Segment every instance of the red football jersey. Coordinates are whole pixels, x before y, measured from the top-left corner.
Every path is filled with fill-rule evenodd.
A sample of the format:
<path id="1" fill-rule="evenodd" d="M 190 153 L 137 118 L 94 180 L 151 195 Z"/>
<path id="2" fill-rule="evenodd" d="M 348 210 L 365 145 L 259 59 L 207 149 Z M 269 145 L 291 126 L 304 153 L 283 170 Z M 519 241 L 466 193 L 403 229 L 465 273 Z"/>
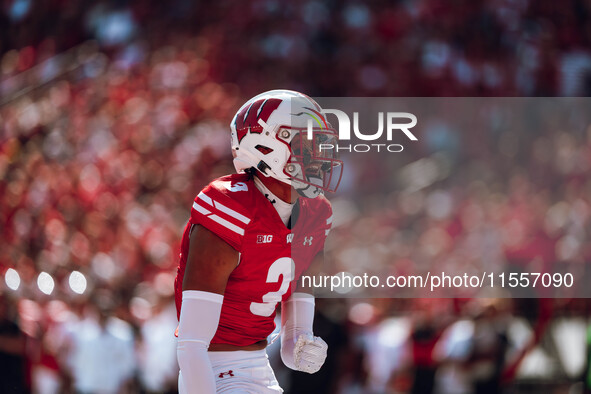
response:
<path id="1" fill-rule="evenodd" d="M 223 343 L 240 346 L 250 345 L 266 338 L 275 329 L 274 318 L 278 302 L 286 300 L 294 289 L 298 279 L 309 266 L 316 255 L 322 250 L 332 222 L 332 212 L 330 204 L 323 195 L 314 199 L 298 198 L 299 213 L 291 230 L 285 226 L 274 207 L 256 187 L 251 177 L 246 174 L 235 174 L 216 179 L 202 190 L 195 199 L 191 212 L 191 218 L 187 224 L 182 238 L 180 260 L 175 285 L 177 312 L 179 316 L 182 297 L 182 283 L 189 247 L 189 235 L 193 225 L 200 224 L 219 236 L 240 253 L 239 263 L 229 277 L 225 292 L 218 329 L 211 343 Z"/>

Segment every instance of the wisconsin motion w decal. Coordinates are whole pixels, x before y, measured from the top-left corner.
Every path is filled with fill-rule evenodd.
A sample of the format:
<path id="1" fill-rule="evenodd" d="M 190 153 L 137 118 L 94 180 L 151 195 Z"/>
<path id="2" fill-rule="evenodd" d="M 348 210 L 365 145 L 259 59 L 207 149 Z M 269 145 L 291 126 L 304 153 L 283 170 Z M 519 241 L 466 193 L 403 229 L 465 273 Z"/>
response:
<path id="1" fill-rule="evenodd" d="M 265 99 L 257 100 L 248 107 L 244 108 L 237 116 L 235 122 L 235 127 L 237 132 L 237 136 L 239 143 L 248 131 L 252 132 L 261 133 L 262 131 L 262 127 L 258 122 L 261 120 L 266 123 L 270 116 L 278 107 L 282 101 L 281 99 L 272 98 L 270 99 Z"/>

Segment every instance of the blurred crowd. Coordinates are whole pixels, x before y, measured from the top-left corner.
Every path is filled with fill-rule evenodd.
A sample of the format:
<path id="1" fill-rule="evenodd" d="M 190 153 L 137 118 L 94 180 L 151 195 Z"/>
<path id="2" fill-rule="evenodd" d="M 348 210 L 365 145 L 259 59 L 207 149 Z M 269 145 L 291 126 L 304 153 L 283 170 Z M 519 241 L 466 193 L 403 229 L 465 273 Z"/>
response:
<path id="1" fill-rule="evenodd" d="M 581 285 L 590 281 L 591 242 L 591 117 L 586 109 L 591 101 L 567 99 L 407 99 L 421 123 L 419 143 L 409 143 L 401 153 L 344 153 L 345 167 L 341 192 L 332 198 L 336 228 L 328 242 L 329 261 L 336 263 L 332 273 L 344 271 L 357 275 L 364 273 L 390 275 L 426 274 L 436 268 L 451 275 L 512 272 L 571 273 Z M 578 292 L 562 288 L 561 296 L 590 296 L 586 291 Z M 551 296 L 550 292 L 536 291 L 522 295 Z M 469 297 L 471 292 L 453 294 Z M 489 296 L 502 295 L 490 291 Z M 339 232 L 339 225 L 347 230 Z M 420 104 L 428 108 L 421 111 Z"/>
<path id="2" fill-rule="evenodd" d="M 146 64 L 156 48 L 172 45 L 179 50 L 186 48 L 198 52 L 200 62 L 188 64 L 191 78 L 207 77 L 215 82 L 236 84 L 245 97 L 280 86 L 289 86 L 316 96 L 582 96 L 591 92 L 591 28 L 589 24 L 591 9 L 588 1 L 516 0 L 449 1 L 435 0 L 358 2 L 349 0 L 311 1 L 283 4 L 276 0 L 256 0 L 238 4 L 225 0 L 206 5 L 187 0 L 156 3 L 145 0 L 113 1 L 33 0 L 11 0 L 3 3 L 0 19 L 0 54 L 6 54 L 2 64 L 2 78 L 23 71 L 88 39 L 94 39 L 122 65 Z"/>
<path id="3" fill-rule="evenodd" d="M 128 1 L 10 0 L 0 6 L 0 273 L 0 371 L 0 392 L 98 392 L 174 392 L 177 383 L 173 333 L 176 325 L 172 295 L 181 232 L 195 194 L 214 177 L 232 172 L 228 123 L 244 100 L 267 89 L 288 88 L 316 96 L 585 96 L 591 94 L 591 2 L 580 0 L 401 1 L 397 2 L 309 1 L 285 4 L 271 0 L 235 4 L 225 0 L 204 4 L 187 0 L 166 2 Z M 341 192 L 333 197 L 336 219 L 328 249 L 329 257 L 342 271 L 409 273 L 437 264 L 459 272 L 518 270 L 564 270 L 584 279 L 591 256 L 591 127 L 567 128 L 554 124 L 535 129 L 473 136 L 440 125 L 430 128 L 421 152 L 412 150 L 385 160 L 345 154 L 347 174 Z M 275 367 L 281 383 L 292 392 L 334 392 L 495 393 L 504 385 L 516 392 L 550 392 L 563 392 L 571 386 L 582 390 L 589 357 L 586 353 L 588 304 L 585 300 L 475 300 L 351 299 L 320 300 L 317 332 L 331 345 L 331 361 L 318 377 L 303 377 Z"/>

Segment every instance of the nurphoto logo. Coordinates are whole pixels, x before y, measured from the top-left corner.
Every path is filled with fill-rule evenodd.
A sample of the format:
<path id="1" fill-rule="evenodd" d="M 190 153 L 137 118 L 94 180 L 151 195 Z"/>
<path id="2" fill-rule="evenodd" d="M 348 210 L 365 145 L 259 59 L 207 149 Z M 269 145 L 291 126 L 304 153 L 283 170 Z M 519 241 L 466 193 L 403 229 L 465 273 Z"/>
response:
<path id="1" fill-rule="evenodd" d="M 403 145 L 395 143 L 390 143 L 401 131 L 410 141 L 418 141 L 417 137 L 409 130 L 417 125 L 417 118 L 414 114 L 406 112 L 378 112 L 378 130 L 370 134 L 366 134 L 361 131 L 359 125 L 359 112 L 353 112 L 353 127 L 351 127 L 351 122 L 349 117 L 344 111 L 333 109 L 323 109 L 324 115 L 331 114 L 336 116 L 338 127 L 338 137 L 339 141 L 347 141 L 351 140 L 351 129 L 353 129 L 353 133 L 356 138 L 362 141 L 374 141 L 383 140 L 384 129 L 387 143 L 370 143 L 348 144 L 349 145 L 323 143 L 318 145 L 320 152 L 330 150 L 354 152 L 385 151 L 394 153 L 400 152 L 404 149 Z M 312 139 L 313 129 L 313 123 L 311 118 L 308 122 L 308 139 Z"/>

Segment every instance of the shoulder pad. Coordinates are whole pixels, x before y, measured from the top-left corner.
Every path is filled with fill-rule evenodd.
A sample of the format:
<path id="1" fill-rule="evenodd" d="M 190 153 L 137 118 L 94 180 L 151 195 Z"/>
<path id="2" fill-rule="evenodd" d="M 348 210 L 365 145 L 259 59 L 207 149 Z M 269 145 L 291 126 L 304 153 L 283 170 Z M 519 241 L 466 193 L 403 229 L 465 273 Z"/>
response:
<path id="1" fill-rule="evenodd" d="M 191 212 L 191 223 L 200 224 L 207 228 L 223 239 L 238 251 L 242 249 L 242 240 L 246 228 L 252 219 L 252 214 L 246 207 L 252 199 L 251 194 L 254 185 L 247 175 L 237 174 L 216 179 L 205 188 L 195 198 Z"/>

